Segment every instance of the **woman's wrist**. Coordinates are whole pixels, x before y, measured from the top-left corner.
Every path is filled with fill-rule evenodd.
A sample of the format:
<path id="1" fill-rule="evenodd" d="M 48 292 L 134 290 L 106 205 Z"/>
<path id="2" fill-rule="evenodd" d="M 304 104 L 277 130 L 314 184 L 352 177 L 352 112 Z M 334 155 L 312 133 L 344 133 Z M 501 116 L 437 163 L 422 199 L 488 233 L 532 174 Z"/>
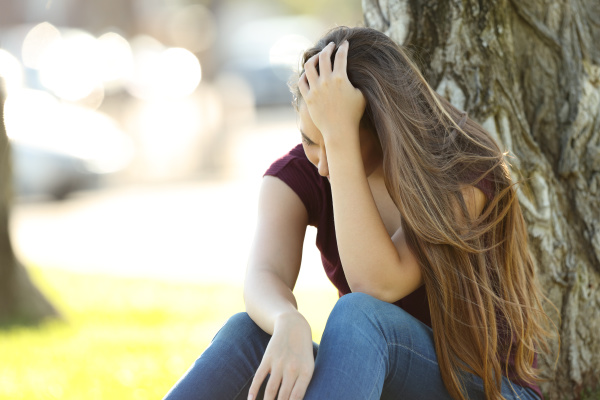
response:
<path id="1" fill-rule="evenodd" d="M 329 146 L 326 143 L 328 166 L 329 172 L 331 177 L 337 180 L 345 177 L 353 180 L 364 172 L 364 165 L 360 147 L 360 143 L 355 144 L 351 143 L 341 143 L 336 146 Z"/>
<path id="2" fill-rule="evenodd" d="M 329 132 L 322 132 L 325 146 L 329 155 L 332 152 L 340 151 L 344 152 L 357 150 L 360 155 L 360 149 L 359 128 L 345 128 L 340 126 Z"/>
<path id="3" fill-rule="evenodd" d="M 277 331 L 278 326 L 290 324 L 304 324 L 310 330 L 310 326 L 304 316 L 297 310 L 291 311 L 286 311 L 276 316 L 274 323 L 274 331 Z"/>

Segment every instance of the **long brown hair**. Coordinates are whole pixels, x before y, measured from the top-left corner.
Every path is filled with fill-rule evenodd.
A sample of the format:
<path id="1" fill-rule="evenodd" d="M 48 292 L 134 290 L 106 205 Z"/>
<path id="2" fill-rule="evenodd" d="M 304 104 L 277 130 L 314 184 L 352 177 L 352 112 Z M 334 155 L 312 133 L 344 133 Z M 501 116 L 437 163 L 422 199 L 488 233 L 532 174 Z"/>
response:
<path id="1" fill-rule="evenodd" d="M 338 46 L 349 40 L 347 71 L 350 82 L 364 94 L 367 104 L 361 123 L 376 134 L 382 147 L 385 184 L 402 217 L 402 225 L 409 247 L 419 261 L 428 298 L 436 351 L 443 381 L 450 394 L 457 399 L 465 400 L 463 372 L 470 372 L 482 378 L 487 399 L 503 399 L 501 392 L 502 374 L 520 382 L 538 382 L 537 371 L 532 366 L 536 351 L 548 351 L 549 320 L 540 303 L 548 300 L 537 286 L 534 265 L 528 250 L 528 234 L 505 157 L 489 133 L 434 91 L 402 48 L 384 34 L 374 29 L 339 27 L 330 31 L 302 56 L 302 65 L 332 41 Z M 478 218 L 470 220 L 461 191 L 463 185 L 475 185 L 484 178 L 493 184 L 494 195 Z M 292 85 L 295 107 L 299 107 L 300 93 L 296 85 Z"/>

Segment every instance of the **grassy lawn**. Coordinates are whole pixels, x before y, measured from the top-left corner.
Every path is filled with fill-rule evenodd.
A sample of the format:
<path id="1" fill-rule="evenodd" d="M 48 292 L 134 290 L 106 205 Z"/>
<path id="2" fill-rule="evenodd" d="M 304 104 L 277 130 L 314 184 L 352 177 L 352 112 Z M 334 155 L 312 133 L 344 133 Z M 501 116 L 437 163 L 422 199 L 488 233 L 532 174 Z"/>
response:
<path id="1" fill-rule="evenodd" d="M 0 399 L 135 399 L 160 399 L 203 351 L 222 324 L 233 313 L 244 310 L 241 287 L 158 282 L 153 280 L 119 278 L 36 268 L 29 270 L 35 281 L 64 315 L 65 321 L 50 321 L 38 327 L 18 327 L 0 330 Z M 307 317 L 313 328 L 314 341 L 319 342 L 327 317 L 337 297 L 335 290 L 305 290 L 296 292 L 300 309 Z"/>
<path id="2" fill-rule="evenodd" d="M 115 399 L 160 399 L 203 351 L 219 328 L 231 314 L 244 310 L 241 287 L 158 282 L 154 280 L 119 278 L 44 269 L 30 269 L 33 278 L 64 315 L 65 321 L 50 321 L 38 327 L 19 327 L 0 330 L 0 400 L 34 399 Z M 298 289 L 296 293 L 300 309 L 310 322 L 313 329 L 313 340 L 319 342 L 327 317 L 337 298 L 335 290 L 316 290 Z M 600 400 L 600 391 L 587 391 L 581 400 Z"/>

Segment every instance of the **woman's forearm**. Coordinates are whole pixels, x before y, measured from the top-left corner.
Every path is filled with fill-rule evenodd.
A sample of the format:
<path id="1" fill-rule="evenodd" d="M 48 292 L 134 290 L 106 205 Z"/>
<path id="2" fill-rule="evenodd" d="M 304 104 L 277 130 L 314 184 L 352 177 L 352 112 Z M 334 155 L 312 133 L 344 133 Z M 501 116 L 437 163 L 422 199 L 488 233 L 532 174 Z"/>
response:
<path id="1" fill-rule="evenodd" d="M 383 293 L 388 290 L 387 286 L 392 282 L 387 278 L 391 269 L 399 269 L 400 260 L 397 250 L 384 225 L 372 195 L 364 168 L 359 143 L 349 140 L 341 143 L 327 143 L 328 159 L 337 243 L 340 256 L 346 277 L 350 287 L 354 291 L 361 291 L 369 293 Z"/>
<path id="2" fill-rule="evenodd" d="M 271 271 L 264 269 L 251 269 L 246 276 L 244 286 L 244 299 L 248 315 L 268 334 L 273 334 L 275 325 L 278 319 L 292 315 L 304 319 L 304 318 L 297 309 L 297 303 L 292 291 L 276 274 Z"/>

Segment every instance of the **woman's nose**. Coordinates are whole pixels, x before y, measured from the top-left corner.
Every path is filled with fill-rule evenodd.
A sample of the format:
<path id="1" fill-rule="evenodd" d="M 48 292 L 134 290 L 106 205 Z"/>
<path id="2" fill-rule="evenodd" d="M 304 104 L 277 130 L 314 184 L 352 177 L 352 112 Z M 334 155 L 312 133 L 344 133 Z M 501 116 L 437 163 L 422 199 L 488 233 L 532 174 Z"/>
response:
<path id="1" fill-rule="evenodd" d="M 326 177 L 329 175 L 328 165 L 327 161 L 327 157 L 325 151 L 321 150 L 319 157 L 318 167 L 318 171 L 321 176 Z"/>

